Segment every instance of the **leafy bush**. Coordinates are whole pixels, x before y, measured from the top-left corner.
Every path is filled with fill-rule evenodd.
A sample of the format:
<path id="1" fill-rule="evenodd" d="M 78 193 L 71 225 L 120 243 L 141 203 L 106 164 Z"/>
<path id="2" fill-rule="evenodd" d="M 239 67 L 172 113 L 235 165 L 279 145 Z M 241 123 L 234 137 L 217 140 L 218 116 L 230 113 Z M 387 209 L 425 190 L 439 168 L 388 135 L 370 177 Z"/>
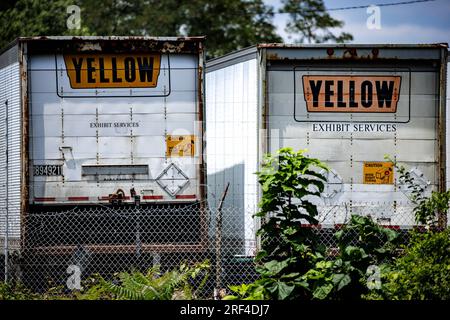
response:
<path id="1" fill-rule="evenodd" d="M 317 237 L 311 229 L 301 225 L 307 223 L 313 225 L 318 223 L 316 217 L 318 213 L 315 205 L 311 202 L 313 197 L 319 197 L 324 188 L 325 177 L 319 170 L 328 170 L 325 164 L 316 159 L 309 158 L 303 155 L 304 151 L 295 152 L 290 148 L 282 148 L 274 155 L 266 155 L 263 162 L 261 171 L 257 173 L 259 182 L 262 186 L 263 195 L 260 204 L 260 210 L 255 216 L 262 218 L 263 222 L 257 234 L 261 239 L 262 250 L 256 256 L 257 270 L 262 277 L 252 284 L 232 287 L 237 296 L 227 296 L 226 299 L 293 299 L 310 296 L 306 283 L 299 277 L 312 267 L 318 259 L 322 259 L 325 249 L 318 244 Z"/>
<path id="2" fill-rule="evenodd" d="M 161 274 L 158 266 L 149 269 L 146 274 L 137 271 L 130 273 L 119 273 L 120 285 L 100 280 L 104 287 L 118 299 L 141 300 L 168 300 L 191 299 L 199 298 L 197 297 L 207 280 L 209 274 L 205 271 L 210 267 L 207 261 L 191 267 L 183 263 L 179 269 L 171 271 Z M 204 276 L 194 291 L 191 281 L 199 276 Z"/>
<path id="3" fill-rule="evenodd" d="M 411 175 L 411 173 L 407 171 L 406 167 L 400 164 L 386 155 L 385 159 L 392 162 L 396 168 L 399 174 L 399 181 L 405 185 L 407 190 L 410 192 L 409 196 L 409 200 L 415 205 L 413 211 L 416 223 L 425 225 L 429 228 L 437 229 L 438 228 L 443 229 L 445 225 L 445 217 L 449 209 L 450 197 L 450 190 L 443 192 L 432 191 L 430 196 L 426 195 L 425 187 L 418 182 L 415 177 Z"/>
<path id="4" fill-rule="evenodd" d="M 119 273 L 116 280 L 112 281 L 108 281 L 99 275 L 95 275 L 83 281 L 81 290 L 67 291 L 66 287 L 54 287 L 42 294 L 35 294 L 20 285 L 4 284 L 0 284 L 0 300 L 66 300 L 70 299 L 79 300 L 163 300 L 186 299 L 198 299 L 203 288 L 208 278 L 209 261 L 205 261 L 191 266 L 183 264 L 177 269 L 163 273 L 160 272 L 159 266 L 155 266 L 149 269 L 145 274 L 138 271 L 126 272 Z"/>
<path id="5" fill-rule="evenodd" d="M 371 274 L 370 271 L 379 268 L 385 268 L 384 264 L 388 262 L 392 259 L 398 238 L 398 233 L 380 226 L 369 217 L 352 215 L 349 224 L 335 234 L 339 247 L 339 251 L 337 255 L 334 259 L 318 261 L 313 269 L 312 267 L 302 278 L 307 283 L 313 295 L 313 299 L 361 299 L 362 295 L 368 294 L 371 288 L 371 283 L 367 281 Z"/>
<path id="6" fill-rule="evenodd" d="M 0 300 L 31 300 L 36 299 L 37 295 L 33 293 L 22 285 L 23 284 L 17 283 L 8 283 L 0 282 Z"/>
<path id="7" fill-rule="evenodd" d="M 301 225 L 305 222 L 311 225 L 317 224 L 318 210 L 310 198 L 319 197 L 324 188 L 325 176 L 316 169 L 328 170 L 326 165 L 318 160 L 305 157 L 302 151 L 294 152 L 289 148 L 279 149 L 278 154 L 265 156 L 261 172 L 257 173 L 263 192 L 260 204 L 261 210 L 256 214 L 265 221 L 257 234 L 261 236 L 262 249 L 256 257 L 257 270 L 261 277 L 253 283 L 230 287 L 234 294 L 224 298 L 229 300 L 244 299 L 248 300 L 259 299 L 359 299 L 370 291 L 369 272 L 371 267 L 388 261 L 393 253 L 398 235 L 395 231 L 381 227 L 370 218 L 353 215 L 349 224 L 335 234 L 339 244 L 339 253 L 334 257 L 327 257 L 325 247 L 319 244 L 317 235 L 312 228 Z"/>
<path id="8" fill-rule="evenodd" d="M 235 293 L 224 299 L 319 299 L 360 298 L 369 291 L 367 284 L 367 271 L 369 266 L 380 263 L 388 258 L 392 253 L 397 236 L 397 232 L 381 227 L 369 218 L 353 215 L 348 226 L 336 233 L 340 251 L 336 257 L 326 257 L 326 248 L 318 243 L 318 237 L 313 228 L 304 226 L 305 222 L 311 225 L 317 224 L 318 211 L 312 201 L 312 197 L 319 197 L 324 188 L 325 176 L 316 169 L 328 170 L 326 165 L 315 159 L 305 157 L 302 151 L 294 152 L 289 148 L 279 149 L 278 154 L 265 156 L 261 172 L 257 173 L 263 193 L 258 216 L 265 220 L 258 232 L 262 240 L 262 249 L 256 257 L 257 270 L 261 277 L 253 283 L 229 287 Z"/>
<path id="9" fill-rule="evenodd" d="M 409 244 L 405 249 L 405 253 L 392 264 L 389 269 L 382 273 L 382 288 L 372 293 L 366 298 L 373 299 L 410 300 L 446 300 L 450 299 L 450 228 L 442 232 L 432 232 L 421 233 L 416 231 L 412 233 L 412 237 Z"/>
<path id="10" fill-rule="evenodd" d="M 339 251 L 335 257 L 328 257 L 318 254 L 311 254 L 310 258 L 311 266 L 304 272 L 293 272 L 289 274 L 281 274 L 289 265 L 290 259 L 280 261 L 273 260 L 264 264 L 263 268 L 257 268 L 262 277 L 253 283 L 229 287 L 236 295 L 226 296 L 226 300 L 235 300 L 239 299 L 250 300 L 277 299 L 282 300 L 292 298 L 295 288 L 304 288 L 303 296 L 298 296 L 294 298 L 315 299 L 331 299 L 335 300 L 348 299 L 360 299 L 368 296 L 377 285 L 370 281 L 370 277 L 377 268 L 380 273 L 385 270 L 396 255 L 395 251 L 399 236 L 397 232 L 380 226 L 369 217 L 352 215 L 349 224 L 335 234 L 339 245 Z"/>

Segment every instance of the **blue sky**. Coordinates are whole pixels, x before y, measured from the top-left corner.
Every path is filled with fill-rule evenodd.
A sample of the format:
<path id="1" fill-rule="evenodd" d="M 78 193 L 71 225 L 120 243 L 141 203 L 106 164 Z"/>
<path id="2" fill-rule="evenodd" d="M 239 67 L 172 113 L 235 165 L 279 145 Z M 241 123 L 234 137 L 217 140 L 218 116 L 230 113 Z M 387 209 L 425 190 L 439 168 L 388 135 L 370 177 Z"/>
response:
<path id="1" fill-rule="evenodd" d="M 366 22 L 369 16 L 365 9 L 360 9 L 337 11 L 329 11 L 334 18 L 344 21 L 345 24 L 342 30 L 349 32 L 354 36 L 353 43 L 423 43 L 450 42 L 450 0 L 436 0 L 428 2 L 394 6 L 380 7 L 381 26 L 381 30 L 371 29 L 367 29 Z M 327 8 L 336 8 L 384 3 L 403 2 L 407 0 L 324 0 L 325 4 Z M 277 14 L 274 21 L 278 28 L 278 31 L 283 37 L 286 42 L 292 42 L 284 31 L 287 15 Z M 281 4 L 281 0 L 265 0 L 265 2 L 272 5 L 277 9 Z"/>

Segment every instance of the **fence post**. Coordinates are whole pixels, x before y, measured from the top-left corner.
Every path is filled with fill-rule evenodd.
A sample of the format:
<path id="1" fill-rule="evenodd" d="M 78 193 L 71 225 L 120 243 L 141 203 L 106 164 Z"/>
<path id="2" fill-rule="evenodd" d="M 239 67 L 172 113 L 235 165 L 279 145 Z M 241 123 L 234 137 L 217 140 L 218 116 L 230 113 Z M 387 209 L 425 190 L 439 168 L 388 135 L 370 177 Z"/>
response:
<path id="1" fill-rule="evenodd" d="M 220 299 L 220 292 L 222 288 L 221 279 L 221 257 L 222 235 L 222 208 L 225 198 L 227 194 L 230 183 L 228 182 L 224 190 L 222 195 L 217 209 L 216 218 L 216 243 L 215 247 L 216 251 L 216 287 L 214 291 L 214 299 L 216 300 Z"/>
<path id="2" fill-rule="evenodd" d="M 136 217 L 136 255 L 138 262 L 141 256 L 141 247 L 142 247 L 140 230 L 141 226 L 140 225 L 140 201 L 135 201 L 135 205 L 136 211 L 135 209 Z"/>

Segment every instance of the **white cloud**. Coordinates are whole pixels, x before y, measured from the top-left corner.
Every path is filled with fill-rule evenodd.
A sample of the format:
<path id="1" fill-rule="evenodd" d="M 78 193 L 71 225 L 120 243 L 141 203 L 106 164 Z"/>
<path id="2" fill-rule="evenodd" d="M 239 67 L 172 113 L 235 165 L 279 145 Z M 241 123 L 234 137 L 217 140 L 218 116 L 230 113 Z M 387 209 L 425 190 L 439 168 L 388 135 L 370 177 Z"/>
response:
<path id="1" fill-rule="evenodd" d="M 446 42 L 450 43 L 450 27 L 445 29 L 429 26 L 425 26 L 409 24 L 389 25 L 382 24 L 380 29 L 368 29 L 365 23 L 346 23 L 342 29 L 333 30 L 335 34 L 346 31 L 352 34 L 354 39 L 351 43 L 431 43 Z M 277 32 L 283 37 L 284 41 L 288 43 L 292 41 L 284 30 L 285 23 L 285 19 L 276 19 Z"/>
<path id="2" fill-rule="evenodd" d="M 338 33 L 345 31 L 351 33 L 354 37 L 353 43 L 425 43 L 450 42 L 450 23 L 443 23 L 450 12 L 450 0 L 442 0 L 433 2 L 425 6 L 385 7 L 381 21 L 381 29 L 368 29 L 366 25 L 366 20 L 369 16 L 365 9 L 357 10 L 331 12 L 333 17 L 344 22 L 344 28 L 333 30 Z M 277 29 L 277 33 L 288 43 L 293 41 L 284 30 L 288 17 L 286 14 L 277 14 L 274 19 L 274 23 Z M 279 7 L 281 0 L 264 0 L 265 3 Z M 328 7 L 333 7 L 334 0 L 325 0 Z M 352 1 L 341 5 L 343 6 L 357 4 Z M 297 38 L 294 34 L 292 38 Z"/>

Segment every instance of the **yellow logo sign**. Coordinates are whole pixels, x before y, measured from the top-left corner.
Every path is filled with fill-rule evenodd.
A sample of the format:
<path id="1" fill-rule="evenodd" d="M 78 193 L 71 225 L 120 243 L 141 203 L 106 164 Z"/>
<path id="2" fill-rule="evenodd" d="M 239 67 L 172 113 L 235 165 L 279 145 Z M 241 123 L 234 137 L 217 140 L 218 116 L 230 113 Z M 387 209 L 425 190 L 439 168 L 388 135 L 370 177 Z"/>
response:
<path id="1" fill-rule="evenodd" d="M 394 171 L 392 162 L 364 162 L 363 169 L 363 184 L 393 184 L 394 178 Z"/>
<path id="2" fill-rule="evenodd" d="M 166 153 L 167 157 L 185 157 L 190 156 L 190 157 L 194 156 L 195 152 L 195 135 L 168 135 L 166 138 L 166 148 L 167 146 Z"/>
<path id="3" fill-rule="evenodd" d="M 308 112 L 340 112 L 363 113 L 393 113 L 397 112 L 397 104 L 399 99 L 401 79 L 400 76 L 321 76 L 309 76 L 303 76 L 303 83 L 304 97 Z"/>
<path id="4" fill-rule="evenodd" d="M 160 71 L 160 66 L 161 56 L 158 54 L 141 54 L 137 55 L 123 54 L 78 54 L 76 55 L 64 55 L 65 64 L 71 87 L 75 89 L 106 88 L 152 88 L 156 87 Z"/>

